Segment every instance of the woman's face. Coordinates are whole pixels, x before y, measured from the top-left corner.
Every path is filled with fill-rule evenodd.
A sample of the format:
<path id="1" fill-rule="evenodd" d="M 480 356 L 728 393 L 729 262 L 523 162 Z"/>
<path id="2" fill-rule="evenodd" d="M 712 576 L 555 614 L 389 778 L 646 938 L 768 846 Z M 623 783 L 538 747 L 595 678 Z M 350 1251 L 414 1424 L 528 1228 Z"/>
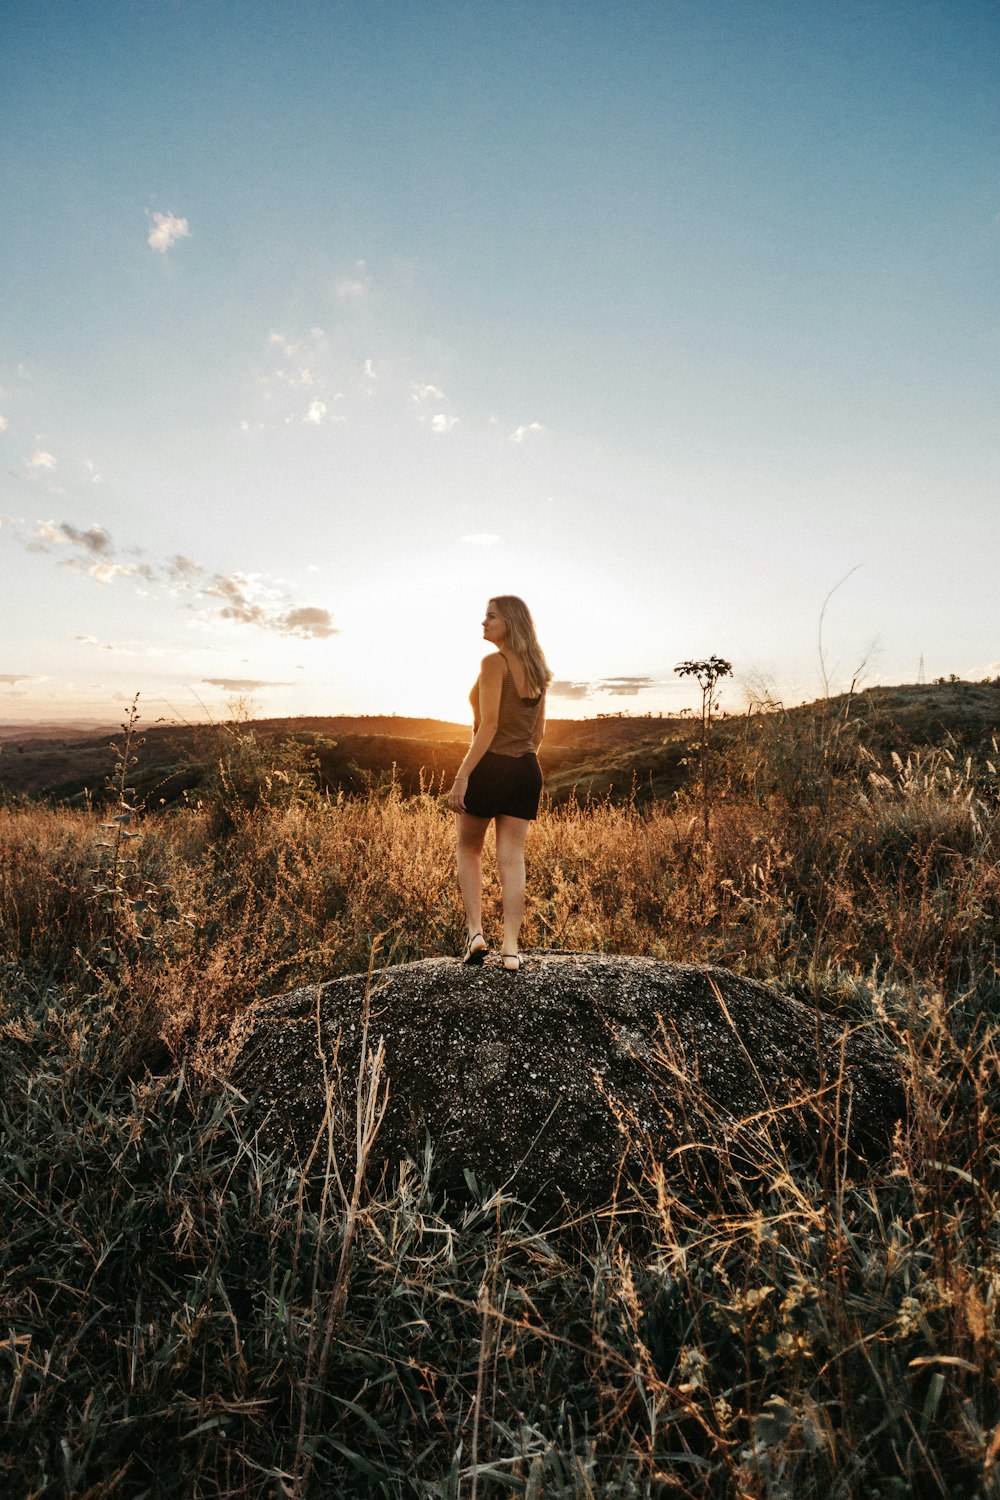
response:
<path id="1" fill-rule="evenodd" d="M 483 638 L 495 645 L 501 645 L 506 638 L 507 626 L 504 618 L 500 613 L 491 599 L 487 607 L 483 622 Z"/>

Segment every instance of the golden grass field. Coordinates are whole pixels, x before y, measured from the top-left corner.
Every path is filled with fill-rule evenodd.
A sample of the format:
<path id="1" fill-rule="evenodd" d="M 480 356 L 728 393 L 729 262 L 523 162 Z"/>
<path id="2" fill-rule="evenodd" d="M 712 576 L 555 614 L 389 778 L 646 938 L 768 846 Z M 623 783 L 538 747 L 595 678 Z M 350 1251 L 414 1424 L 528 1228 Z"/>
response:
<path id="1" fill-rule="evenodd" d="M 1000 1298 L 1000 1084 L 997 1041 L 1000 818 L 996 751 L 947 741 L 900 753 L 875 750 L 845 714 L 818 711 L 809 719 L 772 715 L 715 751 L 709 843 L 693 790 L 655 800 L 573 800 L 545 808 L 528 841 L 529 908 L 524 947 L 595 950 L 719 964 L 768 980 L 834 1014 L 880 1019 L 897 1049 L 909 1112 L 891 1161 L 871 1172 L 813 1174 L 763 1143 L 755 1170 L 714 1203 L 647 1162 L 644 1189 L 612 1213 L 541 1225 L 517 1201 L 440 1202 L 420 1163 L 321 1218 L 293 1175 L 241 1138 L 235 1101 L 205 1083 L 206 1041 L 251 999 L 384 963 L 461 952 L 463 925 L 454 875 L 452 823 L 435 788 L 407 796 L 390 774 L 357 796 L 317 792 L 304 748 L 234 731 L 203 781 L 196 804 L 144 815 L 128 794 L 141 744 L 123 742 L 105 806 L 64 808 L 12 798 L 0 810 L 1 995 L 0 1392 L 7 1424 L 0 1448 L 0 1492 L 14 1496 L 733 1496 L 1000 1496 L 997 1315 Z M 499 920 L 494 879 L 485 921 Z"/>

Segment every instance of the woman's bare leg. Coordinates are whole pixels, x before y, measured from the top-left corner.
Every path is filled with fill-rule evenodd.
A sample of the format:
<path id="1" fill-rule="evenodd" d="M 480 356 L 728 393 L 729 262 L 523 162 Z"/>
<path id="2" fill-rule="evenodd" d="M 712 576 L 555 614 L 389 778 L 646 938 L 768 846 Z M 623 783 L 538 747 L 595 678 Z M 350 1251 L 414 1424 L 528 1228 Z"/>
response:
<path id="1" fill-rule="evenodd" d="M 502 889 L 504 935 L 502 953 L 515 955 L 519 950 L 519 937 L 525 909 L 525 871 L 524 852 L 529 820 L 503 815 L 496 818 L 497 859 Z"/>
<path id="2" fill-rule="evenodd" d="M 482 931 L 482 852 L 489 819 L 477 817 L 467 813 L 456 813 L 457 843 L 457 863 L 458 879 L 466 915 L 469 938 Z"/>

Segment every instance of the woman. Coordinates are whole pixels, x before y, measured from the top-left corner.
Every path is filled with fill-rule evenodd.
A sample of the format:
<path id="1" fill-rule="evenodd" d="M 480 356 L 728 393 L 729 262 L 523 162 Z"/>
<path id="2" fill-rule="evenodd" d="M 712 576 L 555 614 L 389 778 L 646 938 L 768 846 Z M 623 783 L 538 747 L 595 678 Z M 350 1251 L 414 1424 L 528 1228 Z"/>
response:
<path id="1" fill-rule="evenodd" d="M 458 878 L 467 917 L 468 937 L 464 962 L 480 965 L 489 949 L 481 929 L 482 850 L 489 821 L 495 819 L 497 859 L 502 887 L 504 937 L 501 956 L 504 969 L 515 973 L 522 964 L 518 946 L 525 905 L 524 847 L 529 822 L 536 818 L 543 780 L 536 753 L 542 739 L 545 717 L 545 690 L 552 676 L 537 640 L 528 606 L 517 596 L 499 596 L 489 601 L 483 625 L 483 637 L 498 649 L 485 658 L 470 697 L 474 719 L 474 737 L 449 794 L 448 805 L 456 813 Z"/>

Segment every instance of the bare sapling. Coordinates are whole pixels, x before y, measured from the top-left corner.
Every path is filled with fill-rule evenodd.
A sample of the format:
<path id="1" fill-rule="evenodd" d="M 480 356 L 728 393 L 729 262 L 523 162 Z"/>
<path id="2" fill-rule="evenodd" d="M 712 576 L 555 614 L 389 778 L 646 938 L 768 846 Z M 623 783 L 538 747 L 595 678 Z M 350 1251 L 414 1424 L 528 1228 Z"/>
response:
<path id="1" fill-rule="evenodd" d="M 106 782 L 106 788 L 112 795 L 112 812 L 108 821 L 102 823 L 102 829 L 110 833 L 110 839 L 100 840 L 95 895 L 101 899 L 107 917 L 108 957 L 119 955 L 127 918 L 134 927 L 135 917 L 149 904 L 147 896 L 130 898 L 127 878 L 133 863 L 128 854 L 128 844 L 139 836 L 135 826 L 140 810 L 134 789 L 129 783 L 129 775 L 138 762 L 137 751 L 145 741 L 137 734 L 139 693 L 136 693 L 121 726 L 123 739 L 110 745 L 116 756 L 114 770 Z"/>
<path id="2" fill-rule="evenodd" d="M 700 736 L 698 748 L 699 779 L 702 808 L 704 838 L 707 844 L 710 838 L 711 782 L 710 747 L 713 714 L 718 711 L 719 701 L 716 695 L 717 682 L 724 676 L 732 676 L 732 664 L 724 659 L 715 655 L 703 660 L 686 660 L 675 666 L 674 671 L 679 676 L 694 676 L 701 690 L 700 721 Z"/>

